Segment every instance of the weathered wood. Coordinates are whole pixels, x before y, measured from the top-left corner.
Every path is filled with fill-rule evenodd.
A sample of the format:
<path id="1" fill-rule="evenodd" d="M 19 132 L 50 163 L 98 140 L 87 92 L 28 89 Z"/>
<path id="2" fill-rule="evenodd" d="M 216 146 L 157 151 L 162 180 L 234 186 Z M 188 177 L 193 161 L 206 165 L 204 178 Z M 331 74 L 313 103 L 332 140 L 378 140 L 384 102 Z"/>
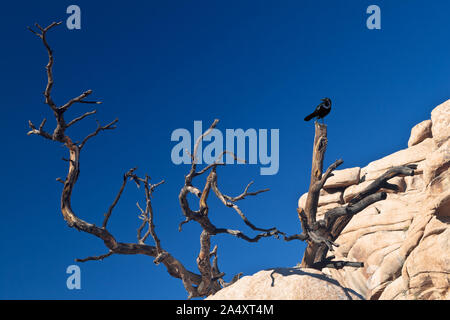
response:
<path id="1" fill-rule="evenodd" d="M 366 189 L 361 192 L 353 198 L 350 202 L 351 205 L 356 203 L 365 197 L 376 192 L 382 188 L 392 189 L 396 190 L 397 186 L 393 187 L 394 185 L 387 183 L 387 180 L 397 176 L 414 176 L 414 171 L 418 166 L 414 164 L 409 164 L 411 165 L 393 167 L 389 169 L 383 174 L 366 187 Z"/>
<path id="2" fill-rule="evenodd" d="M 311 179 L 304 211 L 307 219 L 300 219 L 302 222 L 303 233 L 306 233 L 308 240 L 308 245 L 305 251 L 301 264 L 302 267 L 311 267 L 317 262 L 316 255 L 317 250 L 322 246 L 330 247 L 331 246 L 329 237 L 323 235 L 324 231 L 317 229 L 316 216 L 320 192 L 326 181 L 331 175 L 333 170 L 334 170 L 344 162 L 340 159 L 335 161 L 326 171 L 322 176 L 324 158 L 328 141 L 327 136 L 327 126 L 316 121 L 315 124 L 315 136 L 314 140 L 311 173 Z M 304 238 L 304 235 L 303 235 L 297 238 Z M 299 211 L 299 217 L 301 212 Z"/>
<path id="3" fill-rule="evenodd" d="M 311 173 L 310 184 L 307 198 L 304 210 L 306 214 L 308 222 L 311 226 L 316 220 L 316 215 L 318 202 L 319 198 L 320 188 L 318 188 L 318 183 L 322 177 L 323 162 L 325 154 L 327 143 L 327 126 L 316 121 L 315 124 L 315 135 L 313 149 L 312 160 Z"/>
<path id="4" fill-rule="evenodd" d="M 75 143 L 66 132 L 67 128 L 96 113 L 96 110 L 88 112 L 66 123 L 65 118 L 65 112 L 73 105 L 77 103 L 99 104 L 101 102 L 84 100 L 92 94 L 92 90 L 88 90 L 59 107 L 55 103 L 51 96 L 51 90 L 54 82 L 53 77 L 53 53 L 46 39 L 46 32 L 60 23 L 53 23 L 45 29 L 36 24 L 41 33 L 30 30 L 41 39 L 48 52 L 49 61 L 46 67 L 47 73 L 47 85 L 44 94 L 46 103 L 51 109 L 56 120 L 56 126 L 52 135 L 43 129 L 47 119 L 43 120 L 38 128 L 29 120 L 30 130 L 27 135 L 37 135 L 49 140 L 61 143 L 66 147 L 69 153 L 68 166 L 68 172 L 65 180 L 56 179 L 64 185 L 61 197 L 61 211 L 64 219 L 70 227 L 93 235 L 101 239 L 109 250 L 106 254 L 79 259 L 78 262 L 95 261 L 100 261 L 114 254 L 130 255 L 135 254 L 141 254 L 153 257 L 155 264 L 163 264 L 171 276 L 181 279 L 186 290 L 189 294 L 188 298 L 208 296 L 238 280 L 241 274 L 235 275 L 230 282 L 225 282 L 223 278 L 225 274 L 219 271 L 217 259 L 217 247 L 210 253 L 211 236 L 223 233 L 232 235 L 250 242 L 256 242 L 265 237 L 277 236 L 283 233 L 274 228 L 260 228 L 252 224 L 235 202 L 242 200 L 247 196 L 253 196 L 269 190 L 265 189 L 253 192 L 247 192 L 252 183 L 248 184 L 243 193 L 234 197 L 223 194 L 218 188 L 216 167 L 225 165 L 218 160 L 197 172 L 197 151 L 202 140 L 206 136 L 216 127 L 218 120 L 214 121 L 210 127 L 196 141 L 192 156 L 192 164 L 189 172 L 185 177 L 185 182 L 179 193 L 179 200 L 182 212 L 186 219 L 179 226 L 180 231 L 183 224 L 193 220 L 203 228 L 200 237 L 200 251 L 196 261 L 200 275 L 187 270 L 181 262 L 163 249 L 161 242 L 156 233 L 151 197 L 155 188 L 162 184 L 165 180 L 151 185 L 149 175 L 141 178 L 135 174 L 136 167 L 124 174 L 121 186 L 112 204 L 104 215 L 102 226 L 98 227 L 79 218 L 71 208 L 71 196 L 80 173 L 80 154 L 85 144 L 101 132 L 107 130 L 111 130 L 116 128 L 117 119 L 103 126 L 98 123 L 97 129 L 87 136 L 79 143 Z M 139 186 L 144 185 L 146 204 L 144 209 L 137 203 L 142 222 L 137 231 L 137 243 L 125 243 L 117 241 L 107 228 L 113 212 L 120 199 L 127 184 L 131 179 Z M 208 198 L 211 193 L 211 188 L 224 205 L 234 209 L 243 220 L 245 224 L 255 231 L 262 231 L 253 237 L 245 235 L 242 231 L 225 228 L 218 228 L 211 223 L 209 216 Z M 193 185 L 193 179 L 209 171 L 203 190 Z M 192 210 L 187 199 L 188 194 L 193 194 L 199 199 L 198 210 Z M 156 246 L 144 244 L 150 235 Z M 142 235 L 145 228 L 148 230 Z"/>
<path id="5" fill-rule="evenodd" d="M 355 267 L 362 267 L 363 263 L 358 262 L 334 261 L 327 257 L 328 251 L 333 251 L 333 247 L 338 245 L 335 241 L 339 236 L 354 215 L 363 210 L 373 203 L 386 199 L 386 192 L 376 193 L 382 188 L 397 190 L 395 185 L 388 183 L 387 180 L 399 175 L 413 175 L 417 165 L 411 165 L 395 167 L 390 169 L 368 186 L 351 200 L 350 203 L 330 210 L 326 212 L 323 219 L 316 221 L 316 215 L 320 193 L 327 179 L 332 175 L 332 171 L 344 162 L 340 159 L 336 161 L 322 174 L 324 157 L 327 145 L 327 129 L 326 125 L 315 122 L 315 133 L 312 162 L 311 177 L 305 208 L 297 208 L 302 228 L 302 233 L 289 236 L 284 235 L 285 241 L 298 240 L 307 241 L 308 244 L 303 256 L 301 264 L 302 267 L 321 269 L 326 267 L 331 268 L 341 268 L 346 266 Z"/>

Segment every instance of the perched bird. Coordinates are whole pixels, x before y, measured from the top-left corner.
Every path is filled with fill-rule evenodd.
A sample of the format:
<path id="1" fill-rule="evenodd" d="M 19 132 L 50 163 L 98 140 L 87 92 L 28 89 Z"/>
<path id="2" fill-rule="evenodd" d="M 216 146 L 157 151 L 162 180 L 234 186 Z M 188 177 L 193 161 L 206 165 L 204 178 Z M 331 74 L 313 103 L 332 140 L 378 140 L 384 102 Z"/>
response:
<path id="1" fill-rule="evenodd" d="M 325 99 L 320 99 L 323 101 L 316 107 L 315 111 L 303 119 L 306 121 L 308 121 L 312 119 L 313 118 L 322 119 L 327 115 L 328 115 L 331 110 L 332 101 L 328 98 L 323 98 Z"/>

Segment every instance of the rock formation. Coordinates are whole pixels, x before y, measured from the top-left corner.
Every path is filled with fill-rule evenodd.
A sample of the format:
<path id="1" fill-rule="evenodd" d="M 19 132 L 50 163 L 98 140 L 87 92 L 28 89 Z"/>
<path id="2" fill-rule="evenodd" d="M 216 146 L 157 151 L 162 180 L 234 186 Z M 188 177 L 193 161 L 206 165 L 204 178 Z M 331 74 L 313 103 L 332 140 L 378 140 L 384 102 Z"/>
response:
<path id="1" fill-rule="evenodd" d="M 450 129 L 450 99 L 434 109 L 431 114 L 431 120 L 426 120 L 413 127 L 407 148 L 372 162 L 362 168 L 352 168 L 334 171 L 334 176 L 329 179 L 320 194 L 317 218 L 321 219 L 327 211 L 337 206 L 347 203 L 360 191 L 391 167 L 410 164 L 419 164 L 413 177 L 397 177 L 387 181 L 398 186 L 399 191 L 379 190 L 388 192 L 386 200 L 376 202 L 353 217 L 336 241 L 339 245 L 332 254 L 339 260 L 364 261 L 364 268 L 323 269 L 322 272 L 316 270 L 291 268 L 262 271 L 252 276 L 243 278 L 231 286 L 220 291 L 211 299 L 349 299 L 359 297 L 348 292 L 356 292 L 366 299 L 450 299 Z M 300 196 L 299 205 L 303 209 L 307 194 Z"/>
<path id="2" fill-rule="evenodd" d="M 450 293 L 450 170 L 450 100 L 433 109 L 430 120 L 426 120 L 413 127 L 407 148 L 370 163 L 360 170 L 360 182 L 332 192 L 343 192 L 343 200 L 345 204 L 366 185 L 392 166 L 414 163 L 419 165 L 413 177 L 395 178 L 388 182 L 399 186 L 399 193 L 388 190 L 379 190 L 390 192 L 386 200 L 375 203 L 353 217 L 336 241 L 340 246 L 334 252 L 335 257 L 358 261 L 363 261 L 366 265 L 361 269 L 347 268 L 339 270 L 324 268 L 323 272 L 331 276 L 345 286 L 353 289 L 368 299 L 450 299 Z M 322 215 L 331 207 L 341 202 L 335 202 L 319 207 L 318 216 Z M 341 181 L 344 186 L 347 181 Z"/>
<path id="3" fill-rule="evenodd" d="M 214 295 L 207 298 L 207 300 L 301 300 L 361 300 L 362 296 L 350 289 L 342 287 L 337 281 L 317 270 L 313 269 L 291 268 L 276 268 L 268 270 L 263 270 L 251 276 L 244 277 L 231 286 L 224 288 Z"/>

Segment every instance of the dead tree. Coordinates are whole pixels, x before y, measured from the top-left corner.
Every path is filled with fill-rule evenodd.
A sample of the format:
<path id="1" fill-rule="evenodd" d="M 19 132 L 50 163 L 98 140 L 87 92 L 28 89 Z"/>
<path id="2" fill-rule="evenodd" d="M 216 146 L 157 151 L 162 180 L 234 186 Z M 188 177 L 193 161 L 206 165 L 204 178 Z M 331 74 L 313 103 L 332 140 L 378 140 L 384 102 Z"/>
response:
<path id="1" fill-rule="evenodd" d="M 383 188 L 398 191 L 398 186 L 386 182 L 390 179 L 396 176 L 412 176 L 417 166 L 413 164 L 405 166 L 392 167 L 370 184 L 347 204 L 332 209 L 326 212 L 323 219 L 317 221 L 316 216 L 320 192 L 329 177 L 333 175 L 333 171 L 343 163 L 342 159 L 336 160 L 323 174 L 323 163 L 328 140 L 327 139 L 327 125 L 315 122 L 315 133 L 312 162 L 311 177 L 305 208 L 297 208 L 298 215 L 302 228 L 302 233 L 284 237 L 285 241 L 298 240 L 307 241 L 307 246 L 301 263 L 301 267 L 307 267 L 321 270 L 326 267 L 339 269 L 345 266 L 358 267 L 363 267 L 363 262 L 339 261 L 335 261 L 333 256 L 327 257 L 328 251 L 333 251 L 333 247 L 339 247 L 335 241 L 353 216 L 375 202 L 386 199 L 387 196 L 385 192 L 377 192 Z"/>
<path id="2" fill-rule="evenodd" d="M 82 120 L 96 113 L 95 109 L 67 122 L 64 113 L 75 104 L 100 104 L 100 101 L 89 101 L 85 99 L 92 94 L 92 90 L 88 90 L 59 107 L 53 100 L 51 94 L 54 81 L 53 76 L 53 53 L 47 41 L 47 32 L 62 23 L 55 22 L 44 28 L 36 24 L 37 31 L 27 28 L 34 34 L 41 39 L 47 51 L 49 60 L 46 69 L 48 82 L 44 92 L 45 102 L 50 108 L 56 120 L 56 126 L 52 133 L 44 129 L 46 118 L 37 127 L 29 120 L 30 130 L 27 135 L 37 135 L 49 140 L 60 143 L 67 148 L 70 158 L 64 159 L 68 164 L 68 172 L 65 179 L 56 179 L 64 185 L 61 196 L 61 212 L 68 226 L 93 235 L 102 240 L 108 250 L 105 254 L 75 260 L 81 262 L 96 260 L 102 260 L 114 254 L 130 255 L 135 254 L 141 254 L 153 257 L 155 264 L 163 264 L 171 276 L 181 279 L 183 284 L 189 295 L 188 298 L 208 296 L 238 280 L 240 275 L 233 276 L 229 284 L 223 280 L 225 274 L 219 270 L 217 258 L 217 245 L 211 251 L 211 237 L 220 234 L 229 234 L 250 242 L 256 242 L 262 238 L 284 234 L 275 228 L 264 229 L 256 227 L 247 218 L 236 203 L 248 196 L 253 196 L 269 190 L 267 189 L 251 192 L 247 191 L 252 183 L 251 181 L 240 195 L 233 197 L 223 194 L 218 187 L 217 167 L 224 165 L 220 155 L 216 162 L 197 171 L 197 151 L 202 139 L 216 127 L 218 120 L 214 121 L 210 128 L 197 139 L 191 156 L 192 164 L 179 194 L 180 206 L 185 219 L 179 226 L 180 231 L 183 224 L 192 220 L 198 223 L 203 229 L 200 236 L 200 251 L 197 258 L 198 273 L 187 270 L 180 261 L 164 250 L 155 230 L 154 215 L 151 200 L 153 193 L 164 181 L 152 184 L 149 176 L 139 177 L 136 173 L 137 168 L 132 168 L 124 174 L 120 188 L 114 200 L 104 215 L 102 225 L 98 226 L 80 219 L 72 209 L 71 202 L 71 196 L 80 173 L 80 154 L 87 142 L 103 131 L 116 129 L 117 119 L 105 125 L 98 124 L 97 129 L 78 142 L 74 141 L 66 132 L 67 129 Z M 139 217 L 142 221 L 137 231 L 137 243 L 131 243 L 119 242 L 116 238 L 107 228 L 112 213 L 129 181 L 134 181 L 138 187 L 143 186 L 145 197 L 145 205 L 143 209 L 138 203 Z M 232 208 L 243 220 L 245 224 L 253 230 L 259 232 L 256 236 L 251 237 L 238 230 L 216 227 L 209 218 L 208 198 L 211 190 L 225 206 Z M 208 173 L 204 187 L 200 189 L 194 186 L 193 179 Z M 193 194 L 199 201 L 198 210 L 193 210 L 187 199 L 188 194 Z M 146 241 L 150 235 L 154 241 L 154 245 L 147 245 Z"/>

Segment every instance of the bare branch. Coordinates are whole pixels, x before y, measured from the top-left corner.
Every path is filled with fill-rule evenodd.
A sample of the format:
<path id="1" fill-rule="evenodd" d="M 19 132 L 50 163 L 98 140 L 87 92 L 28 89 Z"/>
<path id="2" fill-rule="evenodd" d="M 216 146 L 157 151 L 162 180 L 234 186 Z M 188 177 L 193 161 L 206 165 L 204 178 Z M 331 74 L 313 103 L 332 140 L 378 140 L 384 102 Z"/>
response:
<path id="1" fill-rule="evenodd" d="M 150 186 L 150 191 L 152 192 L 159 186 L 165 183 L 165 180 L 163 180 L 155 184 L 151 185 Z"/>
<path id="2" fill-rule="evenodd" d="M 234 202 L 245 199 L 246 196 L 254 196 L 261 193 L 266 192 L 271 190 L 267 188 L 253 192 L 248 192 L 249 187 L 255 182 L 251 181 L 246 187 L 243 193 L 235 197 L 232 197 L 225 195 L 222 196 L 227 200 L 231 202 Z"/>
<path id="3" fill-rule="evenodd" d="M 248 242 L 257 242 L 262 238 L 271 237 L 273 236 L 278 237 L 278 235 L 283 234 L 281 235 L 285 234 L 276 229 L 271 230 L 271 231 L 259 233 L 254 237 L 250 237 L 246 235 L 242 232 L 238 230 L 227 229 L 223 228 L 218 228 L 215 230 L 215 234 L 220 234 L 224 233 L 232 235 L 242 239 Z"/>
<path id="4" fill-rule="evenodd" d="M 212 131 L 217 125 L 219 121 L 218 119 L 215 119 L 209 128 L 199 137 L 198 138 L 194 146 L 194 151 L 192 155 L 192 156 L 195 161 L 193 162 L 196 162 L 196 160 L 198 148 L 204 137 L 210 134 Z"/>
<path id="5" fill-rule="evenodd" d="M 142 231 L 147 223 L 148 221 L 148 211 L 146 210 L 144 211 L 140 206 L 138 202 L 137 201 L 136 205 L 141 212 L 141 213 L 139 216 L 140 219 L 143 220 L 141 224 L 137 230 L 137 241 L 140 242 L 145 242 L 145 238 L 144 240 L 142 240 L 143 238 L 141 235 Z"/>
<path id="6" fill-rule="evenodd" d="M 111 250 L 106 254 L 105 254 L 98 256 L 93 256 L 82 259 L 75 259 L 76 262 L 96 261 L 101 261 L 106 258 L 110 256 L 115 253 Z"/>
<path id="7" fill-rule="evenodd" d="M 161 247 L 160 241 L 155 232 L 154 217 L 153 209 L 151 203 L 151 195 L 154 189 L 158 186 L 165 182 L 164 180 L 157 184 L 153 185 L 149 185 L 149 176 L 146 176 L 144 183 L 145 192 L 146 200 L 146 210 L 145 210 L 148 226 L 148 230 L 146 234 L 145 234 L 143 238 L 139 239 L 139 243 L 144 243 L 150 234 L 154 240 L 156 247 L 157 254 L 161 254 L 163 251 Z"/>
<path id="8" fill-rule="evenodd" d="M 218 119 L 215 119 L 213 123 L 211 125 L 202 135 L 198 137 L 195 143 L 194 148 L 193 154 L 191 156 L 192 161 L 191 168 L 190 172 L 188 174 L 185 178 L 185 183 L 186 185 L 190 185 L 192 180 L 195 175 L 196 171 L 197 159 L 197 154 L 199 146 L 205 136 L 209 135 L 212 131 L 217 125 L 219 121 Z"/>
<path id="9" fill-rule="evenodd" d="M 28 26 L 27 29 L 35 35 L 39 37 L 40 38 L 42 38 L 42 35 L 33 30 L 32 28 Z"/>
<path id="10" fill-rule="evenodd" d="M 79 121 L 80 121 L 87 117 L 88 116 L 95 114 L 98 111 L 94 110 L 93 111 L 87 112 L 81 116 L 74 119 L 67 124 L 67 128 L 71 126 Z"/>
<path id="11" fill-rule="evenodd" d="M 46 67 L 48 80 L 46 88 L 44 92 L 45 99 L 45 103 L 48 104 L 51 109 L 56 113 L 57 107 L 53 101 L 51 97 L 51 90 L 54 82 L 53 79 L 53 73 L 52 69 L 54 61 L 53 53 L 47 41 L 46 37 L 46 33 L 51 29 L 56 26 L 60 25 L 63 22 L 54 22 L 45 28 L 40 27 L 36 22 L 35 26 L 42 32 L 39 34 L 29 27 L 28 28 L 32 33 L 38 36 L 42 40 L 45 47 L 48 53 L 49 61 Z"/>
<path id="12" fill-rule="evenodd" d="M 75 103 L 82 103 L 97 104 L 101 104 L 101 102 L 99 101 L 86 101 L 82 100 L 84 99 L 91 94 L 92 94 L 92 90 L 87 90 L 77 97 L 70 100 L 65 104 L 63 106 L 59 107 L 59 109 L 61 112 L 65 112 Z"/>
<path id="13" fill-rule="evenodd" d="M 393 167 L 388 170 L 383 174 L 375 180 L 361 192 L 350 201 L 350 205 L 356 203 L 365 197 L 376 192 L 383 187 L 391 188 L 389 183 L 387 185 L 387 180 L 397 176 L 414 176 L 414 171 L 417 167 L 417 165 L 413 164 L 405 166 L 399 166 Z"/>
<path id="14" fill-rule="evenodd" d="M 333 171 L 344 162 L 342 159 L 338 159 L 331 165 L 329 167 L 323 175 L 319 182 L 319 189 L 321 189 L 324 185 L 329 177 L 331 176 Z"/>
<path id="15" fill-rule="evenodd" d="M 47 139 L 52 140 L 52 136 L 50 134 L 43 130 L 44 124 L 45 126 L 46 119 L 44 119 L 39 127 L 39 129 L 36 129 L 35 125 L 30 121 L 29 122 L 29 126 L 31 130 L 27 133 L 27 135 L 31 135 L 33 134 L 41 136 Z"/>
<path id="16" fill-rule="evenodd" d="M 225 166 L 226 164 L 227 163 L 220 162 L 222 158 L 225 154 L 231 154 L 229 155 L 233 156 L 234 160 L 238 161 L 242 163 L 246 163 L 246 161 L 238 158 L 237 157 L 234 153 L 226 150 L 220 154 L 214 162 L 208 165 L 201 170 L 193 173 L 193 177 L 199 176 L 207 171 L 212 168 L 216 168 L 218 166 Z"/>
<path id="17" fill-rule="evenodd" d="M 325 154 L 327 143 L 327 127 L 326 125 L 315 122 L 315 137 L 314 142 L 312 162 L 311 173 L 311 179 L 305 206 L 304 210 L 306 214 L 309 224 L 314 224 L 316 219 L 316 213 L 318 204 L 320 189 L 320 182 L 322 175 L 323 162 Z"/>
<path id="18" fill-rule="evenodd" d="M 284 239 L 285 241 L 289 241 L 296 240 L 305 241 L 309 238 L 308 237 L 307 235 L 302 233 L 303 234 L 297 234 L 290 236 L 286 236 L 285 234 Z"/>
<path id="19" fill-rule="evenodd" d="M 359 268 L 364 267 L 364 263 L 360 262 L 344 261 L 336 261 L 327 260 L 319 262 L 318 262 L 313 265 L 313 268 L 321 270 L 321 269 L 326 268 L 342 269 L 344 267 L 352 267 Z"/>
<path id="20" fill-rule="evenodd" d="M 214 283 L 212 280 L 214 276 L 212 268 L 210 261 L 211 256 L 210 253 L 210 241 L 211 235 L 207 231 L 203 230 L 200 237 L 200 250 L 199 254 L 197 258 L 197 265 L 200 272 L 202 278 L 201 282 L 197 288 L 199 295 L 206 295 L 210 294 L 211 290 L 216 291 L 220 290 L 217 286 L 217 290 L 212 289 Z"/>
<path id="21" fill-rule="evenodd" d="M 221 166 L 227 165 L 224 163 L 218 163 L 214 162 L 214 163 L 208 165 L 201 170 L 197 172 L 196 172 L 192 175 L 195 176 L 195 177 L 201 175 L 210 169 L 220 165 Z"/>
<path id="22" fill-rule="evenodd" d="M 243 194 L 239 195 L 238 197 L 232 198 L 221 193 L 217 185 L 217 175 L 215 171 L 212 171 L 212 187 L 217 197 L 221 200 L 223 204 L 234 209 L 236 211 L 247 226 L 256 231 L 270 232 L 277 229 L 275 227 L 267 229 L 259 228 L 252 224 L 240 209 L 234 202 L 243 199 L 247 195 L 255 195 L 262 192 L 268 191 L 268 189 L 258 191 L 251 194 L 246 192 L 252 183 L 252 182 L 247 186 Z M 227 200 L 232 201 L 228 202 Z"/>
<path id="23" fill-rule="evenodd" d="M 243 274 L 241 271 L 240 273 L 239 273 L 234 276 L 233 277 L 231 281 L 227 283 L 225 282 L 222 283 L 222 284 L 223 287 L 227 287 L 233 284 L 239 280 Z"/>
<path id="24" fill-rule="evenodd" d="M 111 215 L 114 208 L 117 204 L 123 192 L 129 177 L 132 175 L 137 168 L 136 167 L 131 169 L 126 173 L 124 174 L 123 178 L 123 182 L 119 191 L 115 199 L 109 208 L 107 212 L 106 214 L 105 212 L 104 222 L 103 220 L 102 228 L 106 228 L 108 221 Z"/>
<path id="25" fill-rule="evenodd" d="M 79 148 L 82 149 L 87 141 L 98 134 L 100 132 L 106 130 L 111 130 L 116 128 L 115 124 L 118 122 L 118 119 L 115 119 L 115 120 L 108 124 L 104 126 L 102 126 L 97 122 L 98 123 L 98 127 L 97 128 L 94 132 L 90 134 L 85 138 L 83 140 L 79 145 Z"/>
<path id="26" fill-rule="evenodd" d="M 376 202 L 386 199 L 387 195 L 384 191 L 380 193 L 377 193 L 366 196 L 356 203 L 342 206 L 332 209 L 326 212 L 324 217 L 325 225 L 330 228 L 334 226 L 336 221 L 338 217 L 346 216 L 350 217 L 360 212 L 370 205 Z"/>
<path id="27" fill-rule="evenodd" d="M 39 127 L 39 131 L 42 131 L 44 126 L 46 122 L 46 118 L 44 118 L 41 123 Z"/>

